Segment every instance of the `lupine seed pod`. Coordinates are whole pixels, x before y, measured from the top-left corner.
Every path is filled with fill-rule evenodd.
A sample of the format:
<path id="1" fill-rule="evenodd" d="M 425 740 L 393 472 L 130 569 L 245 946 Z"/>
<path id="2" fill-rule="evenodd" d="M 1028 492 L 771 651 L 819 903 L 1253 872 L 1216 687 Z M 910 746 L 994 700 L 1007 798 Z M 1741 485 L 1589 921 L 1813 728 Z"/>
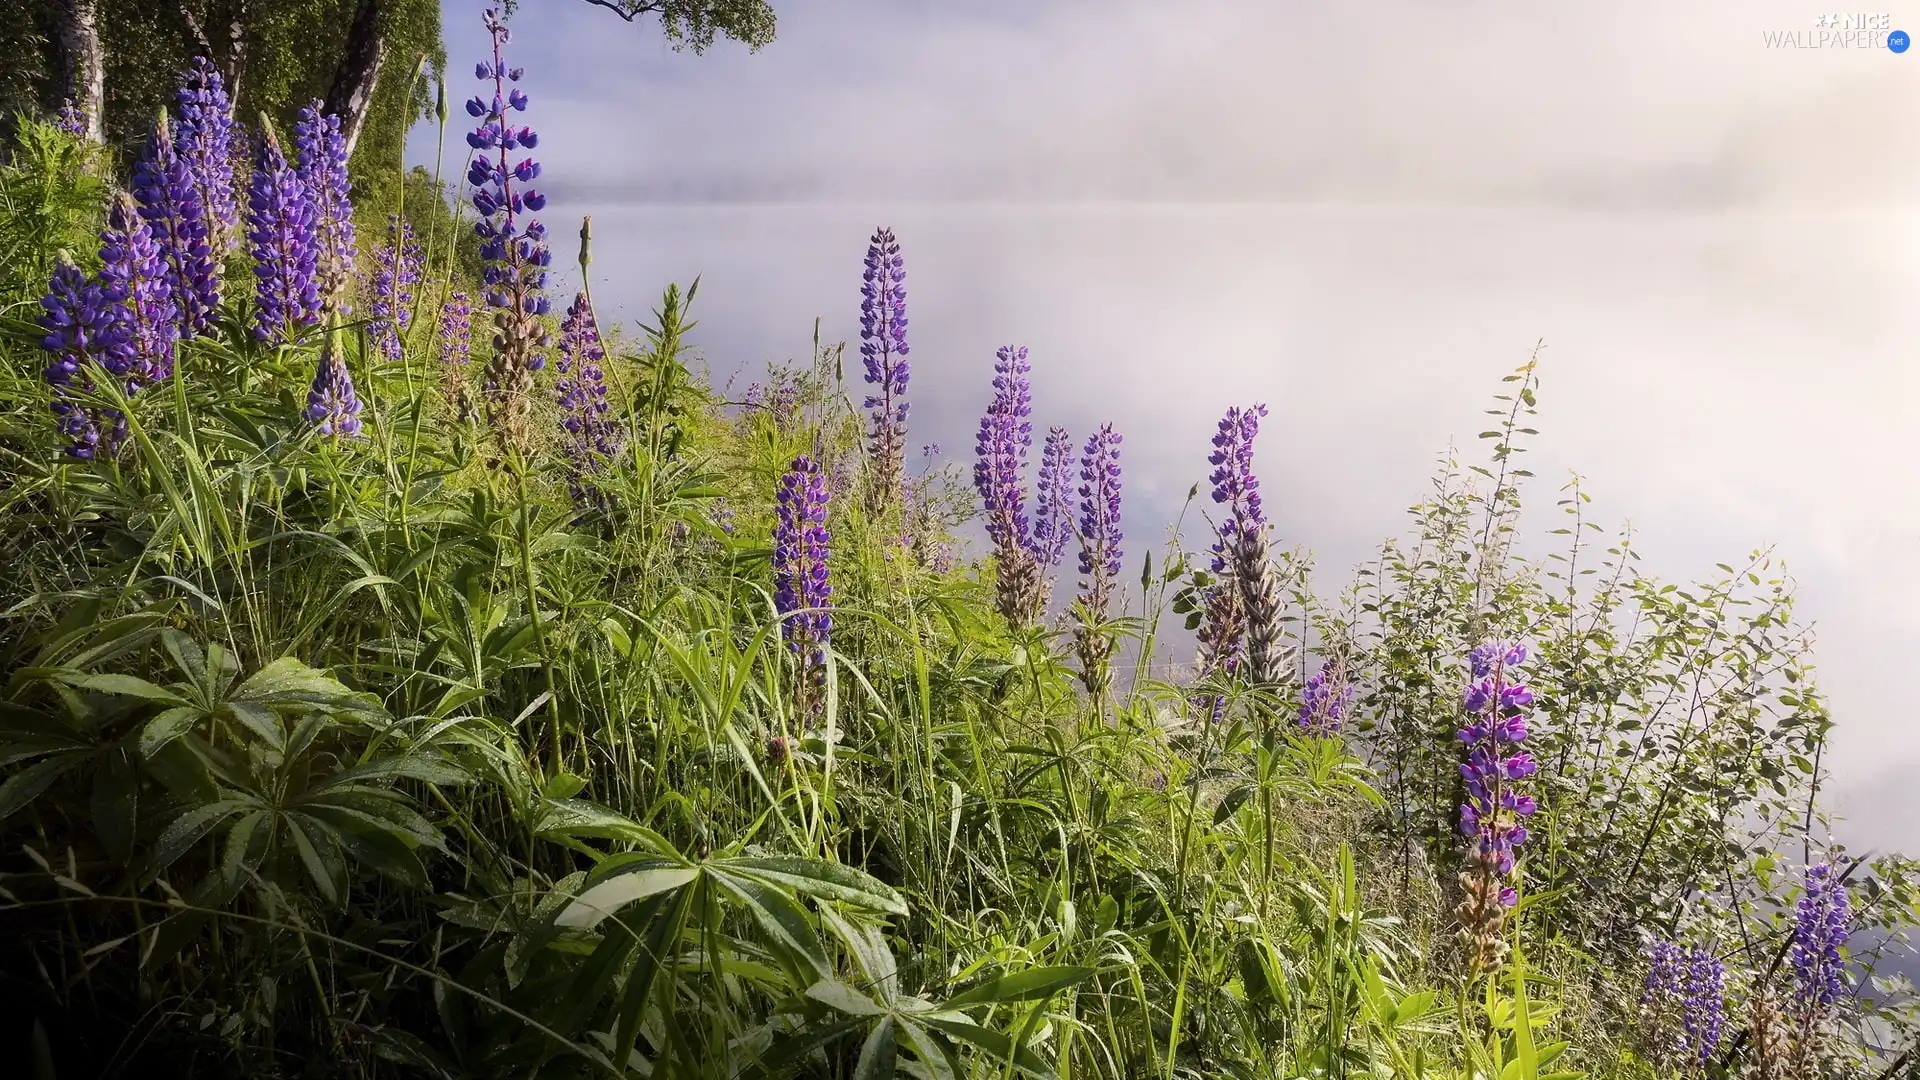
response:
<path id="1" fill-rule="evenodd" d="M 1789 1080 L 1794 1066 L 1794 1048 L 1785 1026 L 1780 1008 L 1771 990 L 1763 987 L 1754 992 L 1749 1000 L 1747 1025 L 1749 1037 L 1748 1070 L 1742 1075 L 1755 1080 Z"/>

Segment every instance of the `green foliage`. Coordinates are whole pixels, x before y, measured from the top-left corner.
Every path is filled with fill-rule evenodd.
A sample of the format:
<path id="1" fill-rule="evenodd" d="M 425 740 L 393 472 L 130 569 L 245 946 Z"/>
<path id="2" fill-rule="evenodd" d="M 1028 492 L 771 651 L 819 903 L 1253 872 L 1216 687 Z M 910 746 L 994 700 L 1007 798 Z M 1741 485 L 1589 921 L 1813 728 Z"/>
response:
<path id="1" fill-rule="evenodd" d="M 833 343 L 768 376 L 795 389 L 794 413 L 742 407 L 685 363 L 698 287 L 670 287 L 637 340 L 612 337 L 607 369 L 625 448 L 589 485 L 607 498 L 582 509 L 551 438 L 511 454 L 457 407 L 474 374 L 437 369 L 438 305 L 472 267 L 471 234 L 419 171 L 392 195 L 420 232 L 430 268 L 399 364 L 346 334 L 367 437 L 323 442 L 299 418 L 316 345 L 261 346 L 231 306 L 218 331 L 183 345 L 176 378 L 133 399 L 126 452 L 83 463 L 59 455 L 28 304 L 56 246 L 90 251 L 105 163 L 34 124 L 0 174 L 12 314 L 0 348 L 0 656 L 1 989 L 38 1059 L 67 1076 L 117 1070 L 235 1076 L 1048 1078 L 1349 1077 L 1527 1080 L 1650 1076 L 1636 1015 L 1642 931 L 1712 942 L 1735 962 L 1739 998 L 1776 984 L 1795 865 L 1819 842 L 1818 759 L 1829 730 L 1785 577 L 1762 556 L 1687 590 L 1642 576 L 1624 539 L 1595 562 L 1584 494 L 1570 487 L 1566 553 L 1535 562 L 1517 554 L 1523 446 L 1538 384 L 1531 363 L 1507 385 L 1487 466 L 1445 469 L 1413 526 L 1337 605 L 1315 596 L 1303 552 L 1280 558 L 1288 646 L 1345 650 L 1361 694 L 1347 738 L 1307 738 L 1293 724 L 1298 686 L 1163 682 L 1161 610 L 1190 608 L 1197 558 L 1174 544 L 1144 561 L 1137 591 L 1107 628 L 1134 662 L 1116 689 L 1088 696 L 1058 626 L 1010 631 L 994 613 L 986 568 L 932 558 L 965 511 L 953 467 L 928 464 L 910 505 L 869 511 L 859 415 Z M 1542 795 L 1504 971 L 1470 978 L 1453 943 L 1458 697 L 1468 647 L 1499 634 L 1535 643 Z M 800 694 L 772 606 L 769 566 L 774 485 L 798 453 L 819 455 L 832 480 L 834 635 L 818 694 Z M 1853 870 L 1862 918 L 1851 959 L 1874 993 L 1848 1005 L 1823 1060 L 1837 1070 L 1866 1067 L 1869 1029 L 1909 1032 L 1907 986 L 1872 966 L 1882 938 L 1920 917 L 1914 867 L 1891 857 Z M 551 384 L 542 382 L 534 422 L 555 431 Z"/>

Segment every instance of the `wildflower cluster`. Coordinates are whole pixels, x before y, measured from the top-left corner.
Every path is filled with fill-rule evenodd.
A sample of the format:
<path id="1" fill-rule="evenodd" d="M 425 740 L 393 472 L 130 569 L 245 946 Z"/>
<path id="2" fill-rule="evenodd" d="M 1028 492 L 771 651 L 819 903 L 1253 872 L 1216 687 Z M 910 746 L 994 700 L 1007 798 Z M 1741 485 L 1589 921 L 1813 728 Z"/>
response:
<path id="1" fill-rule="evenodd" d="M 513 126 L 508 115 L 528 108 L 528 95 L 515 84 L 523 77 L 524 69 L 506 67 L 503 52 L 512 34 L 491 8 L 483 15 L 492 43 L 492 60 L 476 63 L 475 77 L 492 85 L 492 99 L 477 94 L 466 103 L 468 113 L 481 122 L 466 138 L 476 153 L 469 168 L 470 200 L 480 219 L 475 225 L 485 266 L 486 303 L 494 312 L 493 357 L 486 372 L 485 389 L 489 421 L 509 444 L 525 447 L 528 434 L 525 425 L 535 373 L 545 365 L 542 351 L 548 340 L 538 318 L 550 312 L 550 301 L 543 293 L 551 258 L 544 225 L 529 215 L 545 208 L 545 196 L 528 185 L 542 172 L 539 163 L 529 155 L 514 161 L 513 151 L 537 147 L 537 133 L 527 125 Z"/>
<path id="2" fill-rule="evenodd" d="M 869 448 L 874 469 L 873 499 L 876 509 L 892 501 L 902 480 L 905 448 L 905 427 L 910 408 L 905 398 L 909 380 L 905 272 L 898 242 L 890 228 L 879 228 L 873 236 L 866 257 L 861 289 L 861 348 L 866 382 L 877 388 L 865 399 L 865 408 L 871 410 Z"/>
<path id="3" fill-rule="evenodd" d="M 1537 810 L 1535 800 L 1512 785 L 1537 771 L 1531 755 L 1517 747 L 1527 736 L 1525 713 L 1534 700 L 1531 690 L 1515 678 L 1528 657 L 1524 646 L 1491 641 L 1474 649 L 1469 657 L 1472 679 L 1464 694 L 1464 708 L 1470 721 L 1458 734 L 1470 749 L 1461 770 L 1468 794 L 1460 809 L 1460 830 L 1473 843 L 1468 854 L 1468 870 L 1460 876 L 1465 895 L 1459 909 L 1462 930 L 1477 970 L 1492 969 L 1504 958 L 1506 947 L 1500 936 L 1505 910 L 1517 902 L 1516 890 L 1505 882 L 1513 870 L 1516 850 L 1528 836 L 1523 822 Z"/>
<path id="4" fill-rule="evenodd" d="M 64 133 L 75 138 L 83 138 L 87 133 L 88 120 L 85 113 L 69 98 L 64 100 L 55 115 L 54 122 L 55 126 Z"/>

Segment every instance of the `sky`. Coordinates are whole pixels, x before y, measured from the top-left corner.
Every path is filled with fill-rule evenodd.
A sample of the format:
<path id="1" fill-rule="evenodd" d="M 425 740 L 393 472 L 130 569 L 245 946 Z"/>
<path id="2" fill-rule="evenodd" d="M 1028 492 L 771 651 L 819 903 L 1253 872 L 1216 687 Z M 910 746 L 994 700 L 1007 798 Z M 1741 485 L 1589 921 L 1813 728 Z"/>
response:
<path id="1" fill-rule="evenodd" d="M 1544 340 L 1527 531 L 1557 529 L 1556 490 L 1576 469 L 1603 525 L 1632 524 L 1647 570 L 1683 582 L 1772 545 L 1799 584 L 1801 615 L 1816 622 L 1820 680 L 1839 725 L 1828 761 L 1849 847 L 1920 851 L 1920 679 L 1920 426 L 1920 369 L 1904 317 L 1920 287 L 1920 49 L 1896 55 L 1879 40 L 1820 41 L 1822 7 L 1767 1 L 1561 5 L 1383 0 L 1368 4 L 1230 0 L 775 0 L 779 39 L 757 54 L 725 41 L 704 56 L 671 52 L 656 30 L 573 0 L 521 0 L 511 61 L 526 68 L 557 262 L 571 262 L 580 215 L 594 218 L 594 296 L 606 319 L 644 322 L 667 283 L 698 279 L 696 353 L 720 378 L 807 356 L 816 316 L 826 341 L 856 340 L 859 266 L 874 227 L 894 227 L 908 265 L 914 443 L 936 442 L 964 461 L 1000 344 L 1031 348 L 1036 422 L 1084 434 L 1105 421 L 1124 431 L 1131 545 L 1157 544 L 1204 464 L 1212 427 L 1228 404 L 1269 404 L 1256 464 L 1281 542 L 1314 551 L 1323 596 L 1404 523 L 1449 444 L 1471 455 L 1500 380 Z M 462 98 L 486 43 L 476 2 L 445 0 L 452 96 Z M 408 153 L 431 167 L 435 130 L 424 126 Z M 447 138 L 450 178 L 466 153 L 457 119 Z"/>

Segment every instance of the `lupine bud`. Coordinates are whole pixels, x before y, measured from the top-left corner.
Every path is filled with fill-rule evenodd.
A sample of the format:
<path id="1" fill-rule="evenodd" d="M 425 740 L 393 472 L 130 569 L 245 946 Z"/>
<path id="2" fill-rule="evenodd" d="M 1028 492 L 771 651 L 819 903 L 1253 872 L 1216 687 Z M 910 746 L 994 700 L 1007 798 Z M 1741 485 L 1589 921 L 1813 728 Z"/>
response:
<path id="1" fill-rule="evenodd" d="M 904 263 L 893 231 L 882 227 L 875 232 L 866 255 L 861 288 L 861 348 L 866 382 L 877 388 L 863 403 L 871 413 L 868 441 L 874 472 L 872 504 L 876 511 L 894 501 L 903 475 L 906 422 L 910 411 L 906 396 L 910 374 Z"/>
<path id="2" fill-rule="evenodd" d="M 356 256 L 356 247 L 346 145 L 338 116 L 321 113 L 323 102 L 316 100 L 301 109 L 294 130 L 296 170 L 314 209 L 317 238 L 316 285 L 325 310 L 335 310 L 342 288 L 350 276 Z"/>
<path id="3" fill-rule="evenodd" d="M 248 237 L 256 274 L 256 338 L 276 344 L 288 342 L 302 329 L 317 324 L 323 308 L 315 274 L 319 256 L 316 209 L 310 195 L 269 130 L 263 142 L 250 186 Z"/>

